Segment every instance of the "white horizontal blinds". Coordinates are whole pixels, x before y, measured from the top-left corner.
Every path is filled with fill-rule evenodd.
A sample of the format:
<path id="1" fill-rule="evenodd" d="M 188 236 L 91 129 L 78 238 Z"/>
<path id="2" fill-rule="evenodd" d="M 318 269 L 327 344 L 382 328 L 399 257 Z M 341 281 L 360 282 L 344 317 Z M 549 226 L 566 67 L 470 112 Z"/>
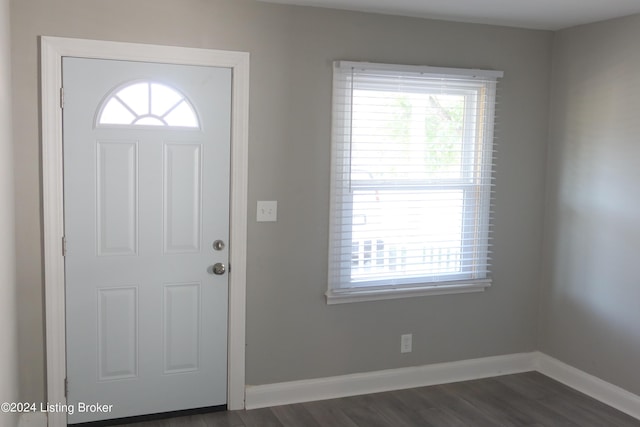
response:
<path id="1" fill-rule="evenodd" d="M 493 151 L 492 147 L 496 81 L 501 72 L 397 66 L 340 62 L 334 65 L 331 226 L 329 266 L 330 289 L 335 290 L 364 287 L 368 289 L 487 280 L 489 272 L 490 208 L 492 185 Z"/>

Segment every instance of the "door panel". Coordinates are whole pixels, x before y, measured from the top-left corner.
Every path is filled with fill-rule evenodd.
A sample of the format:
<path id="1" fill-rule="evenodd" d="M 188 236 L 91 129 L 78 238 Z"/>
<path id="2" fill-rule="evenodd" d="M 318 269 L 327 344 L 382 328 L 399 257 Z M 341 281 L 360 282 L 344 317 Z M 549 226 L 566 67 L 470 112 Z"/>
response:
<path id="1" fill-rule="evenodd" d="M 228 248 L 216 252 L 212 245 L 215 240 L 229 241 L 229 196 L 231 69 L 72 58 L 63 58 L 64 108 L 64 181 L 66 254 L 65 258 L 66 290 L 68 404 L 99 402 L 114 406 L 111 413 L 70 413 L 69 424 L 221 405 L 226 404 L 227 376 L 228 275 L 212 275 L 212 264 L 228 262 Z M 134 124 L 117 124 L 126 115 Z"/>
<path id="2" fill-rule="evenodd" d="M 97 183 L 96 187 L 98 256 L 113 255 L 137 255 L 138 238 L 138 181 L 138 145 L 136 141 L 125 141 L 115 142 L 97 141 L 96 177 Z"/>
<path id="3" fill-rule="evenodd" d="M 200 327 L 200 283 L 178 285 L 164 285 L 164 292 L 163 346 L 164 354 L 164 374 L 193 371 L 197 371 L 199 367 Z"/>
<path id="4" fill-rule="evenodd" d="M 163 232 L 165 253 L 194 253 L 200 251 L 201 174 L 201 158 L 202 146 L 198 144 L 186 144 L 170 143 L 164 145 L 164 225 Z"/>
<path id="5" fill-rule="evenodd" d="M 97 348 L 98 358 L 98 381 L 117 380 L 136 377 L 138 370 L 138 328 L 137 321 L 138 317 L 137 290 L 136 286 L 128 288 L 122 288 L 102 289 L 98 290 L 98 323 Z"/>

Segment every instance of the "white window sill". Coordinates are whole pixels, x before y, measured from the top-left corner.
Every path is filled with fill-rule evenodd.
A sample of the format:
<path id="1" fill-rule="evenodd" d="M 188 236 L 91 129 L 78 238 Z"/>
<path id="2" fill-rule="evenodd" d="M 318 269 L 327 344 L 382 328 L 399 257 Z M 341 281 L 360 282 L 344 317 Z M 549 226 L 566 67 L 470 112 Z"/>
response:
<path id="1" fill-rule="evenodd" d="M 352 288 L 348 289 L 330 290 L 326 292 L 327 305 L 381 300 L 407 298 L 413 297 L 478 292 L 482 292 L 487 288 L 491 286 L 491 280 L 482 280 L 466 283 L 444 284 L 443 283 L 420 286 L 401 287 L 385 289 Z"/>

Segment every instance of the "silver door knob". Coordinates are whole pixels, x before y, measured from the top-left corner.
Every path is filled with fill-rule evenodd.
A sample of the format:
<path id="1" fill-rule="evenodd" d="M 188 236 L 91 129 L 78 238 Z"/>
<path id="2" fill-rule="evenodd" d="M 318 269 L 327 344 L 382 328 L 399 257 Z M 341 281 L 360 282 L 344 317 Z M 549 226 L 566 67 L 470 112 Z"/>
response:
<path id="1" fill-rule="evenodd" d="M 217 251 L 220 251 L 224 249 L 225 247 L 225 243 L 221 240 L 215 240 L 213 244 L 213 249 Z"/>
<path id="2" fill-rule="evenodd" d="M 225 264 L 221 263 L 218 263 L 214 264 L 212 269 L 214 274 L 218 275 L 222 275 L 226 272 L 226 268 Z"/>

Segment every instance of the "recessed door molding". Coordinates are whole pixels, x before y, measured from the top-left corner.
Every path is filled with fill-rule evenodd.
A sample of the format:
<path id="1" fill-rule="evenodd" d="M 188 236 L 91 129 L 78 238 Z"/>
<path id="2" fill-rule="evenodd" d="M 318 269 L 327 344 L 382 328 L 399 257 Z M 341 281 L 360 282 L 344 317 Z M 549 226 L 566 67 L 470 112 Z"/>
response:
<path id="1" fill-rule="evenodd" d="M 42 163 L 45 302 L 47 388 L 47 402 L 66 404 L 65 389 L 66 368 L 65 343 L 65 277 L 63 247 L 64 225 L 63 194 L 62 111 L 62 58 L 66 56 L 85 58 L 221 67 L 232 69 L 232 90 L 230 222 L 229 262 L 234 267 L 229 279 L 228 359 L 227 402 L 229 409 L 242 409 L 245 405 L 245 335 L 248 155 L 249 59 L 249 53 L 228 51 L 54 37 L 42 36 L 40 40 L 41 54 L 41 89 Z M 48 427 L 62 427 L 68 425 L 65 413 L 49 413 Z"/>

